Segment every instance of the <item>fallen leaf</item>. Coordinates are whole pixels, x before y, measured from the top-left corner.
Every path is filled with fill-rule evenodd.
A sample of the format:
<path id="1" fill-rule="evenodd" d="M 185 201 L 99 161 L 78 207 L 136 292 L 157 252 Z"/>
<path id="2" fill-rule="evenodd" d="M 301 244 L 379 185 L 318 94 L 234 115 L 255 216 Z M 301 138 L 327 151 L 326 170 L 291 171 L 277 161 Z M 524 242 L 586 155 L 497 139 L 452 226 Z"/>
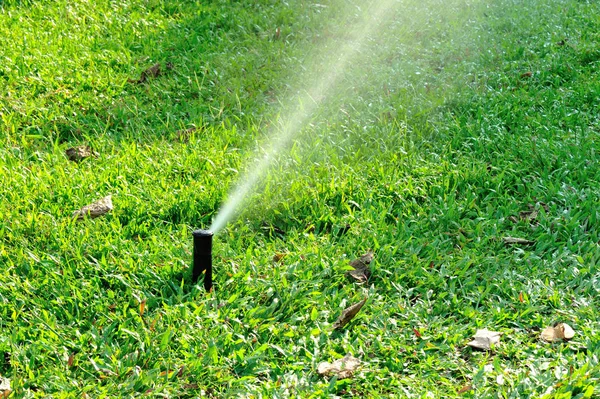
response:
<path id="1" fill-rule="evenodd" d="M 526 72 L 520 75 L 520 78 L 528 78 L 532 76 L 532 72 L 528 71 L 530 72 Z"/>
<path id="2" fill-rule="evenodd" d="M 73 366 L 74 362 L 74 353 L 71 353 L 69 356 L 67 364 L 69 369 L 70 368 Z"/>
<path id="3" fill-rule="evenodd" d="M 89 146 L 78 146 L 70 148 L 65 151 L 67 157 L 70 161 L 79 162 L 86 158 L 94 156 L 95 158 L 98 154 L 92 150 Z"/>
<path id="4" fill-rule="evenodd" d="M 534 245 L 535 241 L 525 239 L 521 238 L 511 237 L 503 237 L 502 239 L 505 244 L 510 245 Z"/>
<path id="5" fill-rule="evenodd" d="M 477 349 L 486 350 L 490 350 L 493 345 L 499 343 L 502 333 L 488 330 L 486 328 L 481 330 L 477 330 L 474 336 L 472 341 L 468 342 L 467 345 Z"/>
<path id="6" fill-rule="evenodd" d="M 374 257 L 374 252 L 370 251 L 358 258 L 350 261 L 350 265 L 354 269 L 349 271 L 345 274 L 360 282 L 367 282 L 371 274 L 370 269 L 368 265 L 373 261 Z"/>
<path id="7" fill-rule="evenodd" d="M 338 379 L 344 379 L 351 378 L 355 372 L 361 364 L 360 360 L 354 357 L 348 354 L 342 358 L 337 360 L 332 363 L 324 362 L 320 363 L 317 368 L 317 371 L 319 375 L 328 377 L 334 375 L 336 375 Z"/>
<path id="8" fill-rule="evenodd" d="M 465 385 L 465 386 L 458 390 L 457 393 L 458 394 L 460 394 L 473 390 L 473 389 L 472 385 Z"/>
<path id="9" fill-rule="evenodd" d="M 566 39 L 561 40 L 556 43 L 557 46 L 564 46 L 566 43 L 568 39 L 564 38 Z"/>
<path id="10" fill-rule="evenodd" d="M 522 291 L 521 293 L 520 291 L 519 296 L 518 298 L 521 303 L 524 303 L 524 296 Z"/>
<path id="11" fill-rule="evenodd" d="M 560 323 L 555 326 L 551 326 L 547 327 L 542 331 L 541 336 L 542 339 L 547 342 L 556 342 L 564 340 L 569 340 L 573 338 L 575 334 L 575 332 L 568 324 L 564 323 Z"/>
<path id="12" fill-rule="evenodd" d="M 140 317 L 142 317 L 144 313 L 146 305 L 146 299 L 144 299 L 140 302 L 139 306 L 140 310 Z"/>
<path id="13" fill-rule="evenodd" d="M 345 309 L 344 309 L 342 313 L 334 324 L 332 329 L 338 329 L 342 328 L 352 320 L 358 313 L 366 302 L 367 298 L 366 298 L 361 301 Z"/>
<path id="14" fill-rule="evenodd" d="M 275 253 L 275 254 L 272 259 L 274 263 L 280 263 L 287 255 L 287 253 Z"/>
<path id="15" fill-rule="evenodd" d="M 103 215 L 113 210 L 113 206 L 111 198 L 111 194 L 89 205 L 87 205 L 73 213 L 73 217 L 77 218 L 77 220 L 81 220 L 86 217 L 95 218 Z"/>
<path id="16" fill-rule="evenodd" d="M 161 74 L 160 63 L 156 63 L 141 73 L 140 78 L 136 80 L 137 79 L 128 79 L 128 83 L 141 84 L 148 80 L 148 78 L 153 78 L 157 77 Z"/>
<path id="17" fill-rule="evenodd" d="M 413 331 L 414 333 L 417 338 L 421 338 L 422 336 L 422 334 L 415 328 L 413 328 Z"/>

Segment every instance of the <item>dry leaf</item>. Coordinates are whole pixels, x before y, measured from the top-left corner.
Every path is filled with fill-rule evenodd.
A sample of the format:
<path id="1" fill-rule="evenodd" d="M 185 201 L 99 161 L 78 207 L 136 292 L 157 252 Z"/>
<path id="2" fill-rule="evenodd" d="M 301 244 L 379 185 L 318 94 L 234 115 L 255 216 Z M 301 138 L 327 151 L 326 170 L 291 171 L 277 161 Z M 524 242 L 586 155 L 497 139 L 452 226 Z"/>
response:
<path id="1" fill-rule="evenodd" d="M 86 158 L 93 156 L 97 156 L 98 154 L 92 150 L 89 146 L 79 146 L 77 147 L 73 147 L 66 150 L 65 152 L 68 159 L 75 162 L 79 162 Z"/>
<path id="2" fill-rule="evenodd" d="M 542 339 L 547 342 L 556 342 L 564 340 L 569 340 L 573 338 L 575 334 L 575 332 L 568 324 L 564 323 L 560 323 L 555 326 L 550 326 L 544 329 L 541 334 Z"/>
<path id="3" fill-rule="evenodd" d="M 144 312 L 145 312 L 146 302 L 148 300 L 144 299 L 140 302 L 139 307 L 140 313 L 140 317 L 143 316 Z"/>
<path id="4" fill-rule="evenodd" d="M 140 78 L 136 80 L 134 79 L 128 79 L 128 82 L 131 83 L 137 84 L 141 84 L 145 82 L 150 78 L 158 77 L 161 73 L 160 67 L 160 63 L 156 63 L 141 73 Z"/>
<path id="5" fill-rule="evenodd" d="M 366 298 L 361 301 L 345 309 L 344 309 L 342 313 L 334 324 L 332 329 L 338 329 L 342 328 L 352 320 L 358 313 L 366 302 L 367 298 Z"/>
<path id="6" fill-rule="evenodd" d="M 113 210 L 113 206 L 111 198 L 111 194 L 101 199 L 74 212 L 72 216 L 76 218 L 80 221 L 86 217 L 95 218 L 103 215 Z"/>
<path id="7" fill-rule="evenodd" d="M 535 241 L 520 238 L 512 237 L 503 237 L 502 239 L 505 244 L 510 245 L 534 245 Z"/>
<path id="8" fill-rule="evenodd" d="M 317 368 L 319 375 L 328 377 L 334 375 L 336 375 L 338 379 L 344 379 L 352 377 L 355 371 L 357 370 L 361 363 L 359 359 L 355 358 L 348 353 L 346 356 L 331 363 L 325 362 L 320 363 Z"/>
<path id="9" fill-rule="evenodd" d="M 74 353 L 71 353 L 68 358 L 67 364 L 68 368 L 74 367 L 73 366 L 74 362 Z"/>
<path id="10" fill-rule="evenodd" d="M 287 253 L 275 253 L 275 255 L 273 257 L 273 262 L 276 263 L 280 263 L 287 255 Z"/>
<path id="11" fill-rule="evenodd" d="M 522 74 L 521 73 L 520 78 L 528 78 L 532 77 L 532 72 L 526 72 Z"/>
<path id="12" fill-rule="evenodd" d="M 473 390 L 473 389 L 472 385 L 465 385 L 465 386 L 458 390 L 457 393 L 458 394 L 460 394 Z"/>
<path id="13" fill-rule="evenodd" d="M 490 350 L 493 345 L 499 343 L 502 333 L 488 330 L 486 328 L 481 330 L 477 330 L 474 336 L 472 341 L 468 342 L 467 345 L 477 349 L 486 350 Z"/>
<path id="14" fill-rule="evenodd" d="M 360 282 L 366 282 L 369 278 L 371 274 L 370 268 L 368 266 L 374 258 L 374 252 L 370 251 L 360 257 L 350 262 L 350 266 L 354 268 L 346 273 L 346 275 L 351 277 Z"/>

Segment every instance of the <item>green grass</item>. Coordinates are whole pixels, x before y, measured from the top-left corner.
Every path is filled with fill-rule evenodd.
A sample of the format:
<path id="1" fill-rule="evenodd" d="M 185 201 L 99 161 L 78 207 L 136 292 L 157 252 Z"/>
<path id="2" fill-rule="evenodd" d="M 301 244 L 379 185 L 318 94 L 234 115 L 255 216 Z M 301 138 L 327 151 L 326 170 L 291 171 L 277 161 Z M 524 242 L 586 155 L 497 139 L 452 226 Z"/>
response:
<path id="1" fill-rule="evenodd" d="M 0 353 L 0 376 L 10 378 L 14 397 L 359 397 L 588 398 L 598 396 L 600 323 L 597 312 L 600 287 L 598 138 L 600 131 L 600 6 L 594 1 L 563 0 L 474 2 L 402 2 L 386 27 L 377 30 L 362 53 L 343 73 L 340 85 L 289 150 L 281 154 L 239 217 L 214 239 L 215 290 L 209 294 L 190 282 L 191 230 L 209 226 L 221 204 L 298 93 L 316 71 L 322 71 L 333 48 L 354 38 L 347 27 L 360 11 L 348 2 L 244 2 L 132 1 L 126 2 L 0 1 Z M 325 379 L 316 373 L 318 363 L 343 357 L 348 352 L 361 359 L 363 368 L 352 380 Z M 374 249 L 373 276 L 367 285 L 357 285 L 344 277 L 349 259 Z M 98 219 L 75 222 L 72 211 L 112 193 L 115 210 Z M 569 343 L 544 344 L 538 337 L 542 328 L 558 322 L 569 322 L 577 334 Z M 488 354 L 465 346 L 480 327 L 503 332 L 501 344 Z M 369 296 L 360 314 L 342 331 L 331 330 L 342 309 Z M 77 164 L 66 160 L 64 150 L 80 143 L 92 146 L 100 155 Z M 127 82 L 158 61 L 164 73 L 140 85 Z M 508 247 L 501 241 L 506 235 L 534 240 L 532 247 Z M 535 224 L 518 218 L 531 205 L 540 211 Z M 197 127 L 186 140 L 178 140 L 178 130 Z M 287 253 L 280 263 L 272 261 L 276 253 Z"/>

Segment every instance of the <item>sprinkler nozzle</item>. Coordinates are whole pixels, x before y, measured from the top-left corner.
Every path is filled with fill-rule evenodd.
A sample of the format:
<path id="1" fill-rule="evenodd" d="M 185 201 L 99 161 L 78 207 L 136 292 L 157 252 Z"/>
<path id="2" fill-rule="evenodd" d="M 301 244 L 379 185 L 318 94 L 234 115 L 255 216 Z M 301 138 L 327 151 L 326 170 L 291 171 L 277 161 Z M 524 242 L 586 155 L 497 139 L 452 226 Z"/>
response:
<path id="1" fill-rule="evenodd" d="M 193 263 L 192 280 L 195 284 L 199 278 L 204 270 L 204 286 L 207 291 L 210 291 L 212 287 L 212 242 L 213 232 L 206 230 L 196 230 L 192 232 L 194 244 L 193 255 Z"/>

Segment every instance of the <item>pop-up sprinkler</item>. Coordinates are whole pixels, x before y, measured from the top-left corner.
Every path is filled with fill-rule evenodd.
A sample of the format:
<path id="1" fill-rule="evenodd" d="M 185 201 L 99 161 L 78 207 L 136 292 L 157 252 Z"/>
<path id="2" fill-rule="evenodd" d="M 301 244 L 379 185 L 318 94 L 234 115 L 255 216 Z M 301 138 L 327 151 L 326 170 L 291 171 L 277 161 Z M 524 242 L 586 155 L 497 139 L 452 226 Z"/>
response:
<path id="1" fill-rule="evenodd" d="M 212 242 L 213 232 L 208 230 L 196 230 L 192 232 L 194 243 L 192 280 L 195 284 L 203 271 L 205 273 L 204 278 L 204 286 L 207 291 L 210 291 L 212 287 Z"/>

